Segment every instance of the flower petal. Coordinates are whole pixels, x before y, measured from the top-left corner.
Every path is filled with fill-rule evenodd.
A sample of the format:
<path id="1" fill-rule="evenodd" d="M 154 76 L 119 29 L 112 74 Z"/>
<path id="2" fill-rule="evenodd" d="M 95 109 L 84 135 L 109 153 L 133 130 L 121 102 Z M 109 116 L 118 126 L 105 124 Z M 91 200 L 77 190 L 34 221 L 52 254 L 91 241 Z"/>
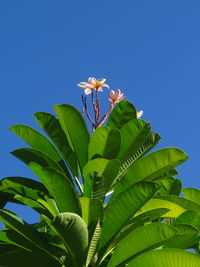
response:
<path id="1" fill-rule="evenodd" d="M 88 79 L 88 83 L 94 86 L 96 86 L 96 78 L 95 77 L 91 77 Z"/>
<path id="2" fill-rule="evenodd" d="M 85 88 L 84 93 L 87 95 L 91 94 L 92 90 L 89 88 Z"/>
<path id="3" fill-rule="evenodd" d="M 137 113 L 137 117 L 138 119 L 142 116 L 144 112 L 142 110 L 138 112 Z"/>

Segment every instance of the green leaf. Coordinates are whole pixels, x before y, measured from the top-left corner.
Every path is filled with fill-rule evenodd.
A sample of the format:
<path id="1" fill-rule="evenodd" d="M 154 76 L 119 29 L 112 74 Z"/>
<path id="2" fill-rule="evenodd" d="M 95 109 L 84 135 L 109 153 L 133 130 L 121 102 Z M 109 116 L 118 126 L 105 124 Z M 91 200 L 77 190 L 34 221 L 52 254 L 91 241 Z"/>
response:
<path id="1" fill-rule="evenodd" d="M 50 138 L 68 165 L 73 174 L 78 177 L 77 163 L 75 154 L 71 148 L 66 136 L 62 128 L 58 119 L 56 117 L 51 114 L 44 112 L 37 112 L 34 116 L 37 122 Z"/>
<path id="2" fill-rule="evenodd" d="M 183 195 L 188 199 L 197 203 L 200 205 L 200 190 L 199 190 L 195 188 L 186 188 L 182 190 Z"/>
<path id="3" fill-rule="evenodd" d="M 192 225 L 196 227 L 200 230 L 200 214 L 193 210 L 187 210 L 178 217 L 176 219 L 174 222 L 174 224 L 188 224 Z"/>
<path id="4" fill-rule="evenodd" d="M 87 226 L 91 224 L 89 223 L 99 220 L 101 220 L 103 216 L 103 206 L 101 202 L 97 199 L 92 199 L 84 197 L 81 197 L 80 200 L 82 211 L 82 217 L 85 222 Z"/>
<path id="5" fill-rule="evenodd" d="M 16 125 L 9 128 L 12 131 L 21 138 L 29 145 L 33 148 L 47 154 L 48 156 L 58 163 L 62 165 L 64 164 L 61 157 L 56 149 L 50 141 L 42 134 L 36 130 L 30 127 L 23 125 Z"/>
<path id="6" fill-rule="evenodd" d="M 88 234 L 87 227 L 85 223 L 81 217 L 75 214 L 71 213 L 61 213 L 56 217 L 52 223 L 52 224 L 55 228 L 63 242 L 66 248 L 70 253 L 71 257 L 71 263 L 74 265 L 66 265 L 69 266 L 78 266 L 82 267 L 84 262 L 86 258 L 86 254 L 88 245 Z"/>
<path id="7" fill-rule="evenodd" d="M 127 267 L 137 267 L 141 266 L 146 267 L 162 267 L 160 266 L 167 267 L 186 267 L 190 266 L 191 267 L 195 267 L 200 266 L 200 258 L 198 255 L 191 252 L 185 251 L 181 249 L 171 249 L 165 248 L 167 249 L 163 249 L 153 250 L 141 255 L 128 264 Z"/>
<path id="8" fill-rule="evenodd" d="M 27 165 L 29 165 L 30 162 L 35 162 L 39 164 L 44 167 L 50 167 L 58 170 L 61 172 L 63 172 L 63 170 L 59 164 L 57 163 L 51 158 L 44 153 L 38 150 L 30 148 L 21 148 L 11 152 L 12 156 L 13 155 L 22 161 Z"/>
<path id="9" fill-rule="evenodd" d="M 193 210 L 199 213 L 200 213 L 200 205 L 195 202 L 188 199 L 187 199 L 177 196 L 169 195 L 171 196 L 159 196 L 158 199 L 166 200 L 177 204 L 186 210 Z"/>
<path id="10" fill-rule="evenodd" d="M 172 178 L 162 178 L 155 181 L 157 182 L 162 185 L 162 186 L 159 191 L 159 194 L 164 195 L 177 195 L 177 196 L 181 193 L 182 183 L 180 179 L 171 177 Z"/>
<path id="11" fill-rule="evenodd" d="M 134 165 L 129 168 L 124 176 L 118 183 L 112 198 L 113 200 L 120 193 L 135 183 L 145 180 L 155 180 L 163 177 L 168 176 L 172 169 L 183 162 L 188 158 L 186 154 L 182 151 L 176 148 L 164 148 L 149 154 L 146 156 L 137 161 Z"/>
<path id="12" fill-rule="evenodd" d="M 37 201 L 39 197 L 40 198 L 44 198 L 45 195 L 48 195 L 48 192 L 44 185 L 41 183 L 32 179 L 21 177 L 9 177 L 1 180 L 1 185 L 6 187 L 7 189 L 3 190 L 13 195 L 19 194 L 19 195 L 33 199 Z M 0 189 L 1 191 L 1 187 L 0 185 Z"/>
<path id="13" fill-rule="evenodd" d="M 158 223 L 153 223 L 149 224 L 139 227 L 133 231 L 125 238 L 119 243 L 116 249 L 112 255 L 111 259 L 109 262 L 108 267 L 115 267 L 121 264 L 125 264 L 129 259 L 129 261 L 134 257 L 140 254 L 145 252 L 145 251 L 159 247 L 167 241 L 175 237 L 177 230 L 171 226 L 166 224 L 157 222 Z"/>
<path id="14" fill-rule="evenodd" d="M 79 214 L 81 214 L 80 205 L 76 192 L 73 185 L 72 184 L 63 174 L 56 171 L 57 170 L 44 168 L 43 167 L 36 163 L 33 162 L 29 164 L 30 169 L 34 172 L 43 183 L 50 193 L 55 200 L 60 211 L 61 212 L 73 212 Z"/>
<path id="15" fill-rule="evenodd" d="M 137 118 L 137 116 L 135 108 L 133 105 L 133 104 L 126 100 L 121 100 L 114 108 L 110 115 L 108 119 L 107 126 L 111 127 L 112 128 L 117 128 L 119 129 L 125 124 L 129 121 Z"/>
<path id="16" fill-rule="evenodd" d="M 14 198 L 15 199 L 19 201 L 23 204 L 33 209 L 40 214 L 43 214 L 50 218 L 52 218 L 53 217 L 51 213 L 40 204 L 34 200 L 29 198 L 24 197 L 19 195 L 15 195 Z"/>
<path id="17" fill-rule="evenodd" d="M 89 146 L 88 151 L 89 159 L 91 159 L 95 157 L 100 157 L 108 159 L 114 159 L 116 158 L 118 154 L 120 149 L 121 139 L 120 133 L 118 129 L 113 129 L 109 127 L 100 127 L 95 130 L 90 138 Z"/>
<path id="18" fill-rule="evenodd" d="M 102 194 L 105 194 L 107 190 L 110 186 L 115 178 L 119 169 L 119 164 L 120 164 L 118 160 L 109 160 L 101 158 L 97 158 L 99 159 L 94 159 L 88 162 L 84 168 L 83 170 L 84 184 L 84 196 L 87 197 L 91 197 L 94 192 L 94 187 L 95 183 L 103 177 L 105 184 L 102 184 Z"/>
<path id="19" fill-rule="evenodd" d="M 141 215 L 145 212 L 150 211 L 154 209 L 162 208 L 169 209 L 169 212 L 168 212 L 161 216 L 161 217 L 172 218 L 176 217 L 185 212 L 185 209 L 181 206 L 177 204 L 172 202 L 170 200 L 158 199 L 153 198 L 155 199 L 150 199 L 142 208 L 140 214 L 139 212 L 139 216 L 141 213 Z"/>
<path id="20" fill-rule="evenodd" d="M 132 155 L 138 151 L 147 138 L 150 132 L 150 124 L 146 122 L 143 120 L 132 119 L 122 127 L 120 131 L 121 137 L 121 148 L 118 157 L 122 163 L 123 162 L 129 159 Z"/>
<path id="21" fill-rule="evenodd" d="M 90 138 L 87 126 L 80 112 L 74 107 L 70 105 L 64 104 L 66 105 L 54 105 L 55 112 L 57 113 L 58 117 L 59 120 L 63 130 L 65 133 L 72 150 L 75 151 L 79 164 L 81 172 L 88 160 L 88 150 L 89 138 Z"/>
<path id="22" fill-rule="evenodd" d="M 47 244 L 46 243 L 41 237 L 41 234 L 38 232 L 32 227 L 25 222 L 20 218 L 14 214 L 4 210 L 0 210 L 0 219 L 4 224 L 8 226 L 19 234 L 31 243 L 35 245 L 40 251 L 46 254 L 59 261 L 56 257 L 52 255 Z"/>
<path id="23" fill-rule="evenodd" d="M 153 183 L 145 182 L 137 183 L 130 187 L 119 195 L 118 198 L 109 205 L 109 201 L 108 204 L 107 211 L 104 217 L 100 242 L 99 247 L 101 249 L 107 245 L 116 235 L 120 230 L 137 211 L 140 210 L 143 205 L 154 195 L 157 190 L 157 186 Z"/>

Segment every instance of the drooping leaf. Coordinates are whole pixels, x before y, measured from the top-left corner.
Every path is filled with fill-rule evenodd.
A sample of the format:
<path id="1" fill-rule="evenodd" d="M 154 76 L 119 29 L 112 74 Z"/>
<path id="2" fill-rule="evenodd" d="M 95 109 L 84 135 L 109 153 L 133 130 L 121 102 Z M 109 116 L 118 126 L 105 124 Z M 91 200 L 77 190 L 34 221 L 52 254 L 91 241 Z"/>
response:
<path id="1" fill-rule="evenodd" d="M 50 249 L 46 243 L 41 237 L 40 233 L 35 230 L 34 228 L 27 224 L 27 223 L 17 216 L 16 215 L 5 210 L 0 210 L 0 219 L 4 224 L 8 226 L 19 234 L 23 237 L 30 243 L 36 246 L 41 252 L 42 253 L 51 257 L 56 260 L 61 261 L 55 257 L 51 252 Z"/>
<path id="2" fill-rule="evenodd" d="M 53 217 L 51 213 L 43 206 L 41 204 L 34 200 L 29 198 L 24 197 L 19 195 L 15 195 L 14 198 L 15 199 L 16 199 L 23 204 L 33 209 L 40 214 L 43 214 L 50 218 L 52 218 Z"/>
<path id="3" fill-rule="evenodd" d="M 87 249 L 88 245 L 88 234 L 87 227 L 85 223 L 81 217 L 76 214 L 72 213 L 61 213 L 56 217 L 52 223 L 59 235 L 65 246 L 69 252 L 71 257 L 71 262 L 73 265 L 68 264 L 67 266 L 78 266 L 82 267 L 84 262 L 86 258 Z"/>
<path id="4" fill-rule="evenodd" d="M 200 205 L 200 190 L 199 190 L 195 188 L 186 188 L 182 190 L 183 195 L 188 199 L 197 203 Z"/>
<path id="5" fill-rule="evenodd" d="M 77 163 L 75 154 L 71 148 L 66 136 L 62 128 L 58 119 L 54 116 L 51 114 L 44 112 L 37 112 L 34 116 L 37 122 L 50 138 L 57 148 L 62 156 L 64 160 L 65 160 L 73 174 L 78 177 Z"/>
<path id="6" fill-rule="evenodd" d="M 124 264 L 131 260 L 134 257 L 151 249 L 156 249 L 154 248 L 159 247 L 167 241 L 171 239 L 176 235 L 177 231 L 175 228 L 169 225 L 162 223 L 156 222 L 158 223 L 153 223 L 149 224 L 139 227 L 133 231 L 119 243 L 116 249 L 113 254 L 111 259 L 109 262 L 108 267 L 115 267 L 123 263 Z"/>
<path id="7" fill-rule="evenodd" d="M 118 198 L 109 205 L 109 201 L 108 204 L 107 211 L 104 217 L 101 236 L 99 247 L 101 249 L 107 245 L 116 235 L 120 230 L 135 213 L 154 195 L 157 189 L 156 184 L 147 182 L 143 182 L 141 183 L 137 183 L 130 187 L 119 195 L 118 194 Z"/>
<path id="8" fill-rule="evenodd" d="M 38 131 L 28 126 L 22 125 L 16 125 L 9 128 L 12 131 L 21 138 L 29 145 L 33 148 L 47 154 L 47 155 L 62 166 L 64 166 L 64 163 L 60 155 L 56 149 L 50 141 L 42 134 Z"/>
<path id="9" fill-rule="evenodd" d="M 88 150 L 89 158 L 90 160 L 96 156 L 96 157 L 100 157 L 108 159 L 114 159 L 116 158 L 118 154 L 120 149 L 121 139 L 120 133 L 118 129 L 114 129 L 109 127 L 100 127 L 95 130 L 90 138 L 90 140 Z"/>
<path id="10" fill-rule="evenodd" d="M 22 161 L 26 164 L 29 165 L 30 162 L 35 162 L 39 164 L 44 167 L 50 167 L 58 170 L 61 172 L 63 172 L 63 170 L 60 165 L 51 158 L 44 153 L 38 150 L 31 148 L 21 148 L 11 152 L 12 156 L 13 155 Z"/>
<path id="11" fill-rule="evenodd" d="M 162 186 L 159 191 L 159 194 L 162 195 L 177 195 L 177 196 L 181 193 L 182 183 L 180 179 L 172 177 L 170 177 L 158 179 L 155 181 L 157 182 L 162 185 Z"/>
<path id="12" fill-rule="evenodd" d="M 75 151 L 80 167 L 81 172 L 88 160 L 88 150 L 89 138 L 90 138 L 88 129 L 84 120 L 82 116 L 78 110 L 74 107 L 70 105 L 65 104 L 63 105 L 54 105 L 55 112 L 57 113 L 58 117 L 59 120 L 63 130 L 65 133 L 72 150 Z"/>
<path id="13" fill-rule="evenodd" d="M 80 204 L 75 190 L 74 187 L 70 181 L 63 174 L 56 171 L 57 170 L 44 168 L 43 167 L 36 163 L 33 162 L 29 164 L 30 169 L 34 172 L 43 183 L 50 193 L 55 200 L 60 211 L 61 212 L 73 212 L 79 214 L 81 214 Z"/>
<path id="14" fill-rule="evenodd" d="M 191 267 L 195 267 L 200 266 L 200 258 L 197 254 L 179 249 L 173 249 L 165 248 L 167 249 L 163 249 L 153 250 L 141 255 L 128 264 L 127 267 L 137 267 L 141 266 L 146 267 L 162 267 L 160 266 L 169 267 L 186 267 L 190 266 Z"/>
<path id="15" fill-rule="evenodd" d="M 120 131 L 121 137 L 121 146 L 120 151 L 118 157 L 122 163 L 127 160 L 135 153 L 139 150 L 139 149 L 144 143 L 148 136 L 150 132 L 150 124 L 146 122 L 143 120 L 132 119 L 122 127 Z"/>
<path id="16" fill-rule="evenodd" d="M 91 222 L 97 221 L 102 219 L 103 215 L 103 207 L 102 203 L 98 199 L 94 199 L 83 197 L 80 198 L 80 199 L 82 211 L 82 217 L 85 222 L 87 226 L 90 225 Z"/>
<path id="17" fill-rule="evenodd" d="M 135 108 L 133 105 L 133 104 L 126 100 L 122 100 L 118 103 L 117 103 L 110 115 L 108 119 L 107 126 L 108 126 L 112 128 L 117 128 L 119 129 L 125 124 L 129 121 L 137 118 L 137 116 Z"/>

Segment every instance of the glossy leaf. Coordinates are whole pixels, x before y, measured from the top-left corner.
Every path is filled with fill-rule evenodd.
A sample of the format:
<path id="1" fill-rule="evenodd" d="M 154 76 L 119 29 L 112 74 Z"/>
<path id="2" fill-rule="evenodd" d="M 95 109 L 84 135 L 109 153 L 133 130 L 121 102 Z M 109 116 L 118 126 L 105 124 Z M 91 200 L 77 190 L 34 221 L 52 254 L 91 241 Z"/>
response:
<path id="1" fill-rule="evenodd" d="M 144 253 L 145 251 L 159 247 L 167 241 L 176 236 L 177 230 L 171 226 L 163 223 L 153 223 L 149 224 L 139 227 L 133 231 L 125 238 L 119 243 L 116 249 L 113 254 L 111 259 L 109 262 L 108 267 L 115 267 L 123 263 L 123 264 L 127 263 L 127 261 L 136 256 L 139 254 Z"/>
<path id="2" fill-rule="evenodd" d="M 89 147 L 88 149 L 89 159 L 91 159 L 95 157 L 100 157 L 108 159 L 115 159 L 117 156 L 119 152 L 121 143 L 121 138 L 120 133 L 118 129 L 113 129 L 109 127 L 100 127 L 95 130 L 90 138 Z"/>
<path id="3" fill-rule="evenodd" d="M 56 217 L 52 223 L 59 235 L 65 246 L 69 252 L 71 257 L 71 261 L 72 265 L 69 264 L 69 266 L 78 266 L 82 267 L 84 262 L 86 258 L 86 254 L 88 245 L 88 234 L 87 227 L 85 223 L 81 217 L 76 214 L 72 213 L 61 213 Z"/>
<path id="4" fill-rule="evenodd" d="M 123 162 L 130 158 L 133 154 L 137 152 L 147 138 L 150 132 L 150 124 L 146 122 L 143 120 L 132 119 L 122 127 L 120 131 L 121 137 L 121 146 L 118 158 L 122 162 Z"/>
<path id="5" fill-rule="evenodd" d="M 158 199 L 153 198 L 155 199 L 150 199 L 142 208 L 140 213 L 138 214 L 142 214 L 144 212 L 150 211 L 154 209 L 162 208 L 169 209 L 169 212 L 168 212 L 161 216 L 161 217 L 165 217 L 174 218 L 178 216 L 184 212 L 185 212 L 185 209 L 181 206 L 177 204 L 172 202 L 170 200 Z"/>
<path id="6" fill-rule="evenodd" d="M 37 122 L 50 138 L 61 154 L 64 160 L 65 160 L 73 174 L 78 177 L 78 174 L 76 158 L 75 154 L 71 148 L 66 136 L 62 128 L 58 119 L 54 116 L 51 114 L 44 112 L 37 112 L 34 116 Z"/>
<path id="7" fill-rule="evenodd" d="M 200 266 L 200 257 L 197 255 L 191 252 L 186 251 L 179 249 L 173 249 L 165 248 L 167 249 L 163 249 L 153 250 L 142 255 L 133 260 L 132 262 L 127 265 L 127 267 L 137 267 L 141 266 L 146 267 L 162 267 L 160 266 L 169 267 L 186 267 L 190 266 L 191 267 L 195 267 Z"/>
<path id="8" fill-rule="evenodd" d="M 56 162 L 62 162 L 62 158 L 61 157 L 54 146 L 53 145 L 45 136 L 36 130 L 30 127 L 23 125 L 16 125 L 9 128 L 12 131 L 21 138 L 29 145 L 33 148 L 43 152 L 45 153 Z"/>
<path id="9" fill-rule="evenodd" d="M 108 203 L 107 211 L 104 218 L 102 229 L 101 237 L 99 247 L 102 248 L 106 245 L 115 237 L 118 232 L 138 210 L 140 210 L 143 205 L 156 193 L 157 187 L 154 183 L 142 182 L 144 183 L 138 183 L 130 187 L 124 192 L 119 195 L 117 199 L 110 204 Z"/>
<path id="10" fill-rule="evenodd" d="M 154 180 L 158 179 L 162 177 L 168 176 L 168 172 L 169 172 L 176 166 L 180 164 L 186 160 L 188 158 L 186 154 L 182 151 L 176 148 L 166 148 L 154 152 L 142 158 L 136 162 L 133 166 L 129 168 L 124 176 L 119 182 L 112 197 L 113 198 L 117 197 L 118 194 L 126 189 L 135 183 L 145 180 Z"/>
<path id="11" fill-rule="evenodd" d="M 80 205 L 78 198 L 78 197 L 74 188 L 70 181 L 61 173 L 58 172 L 52 169 L 43 168 L 43 167 L 36 163 L 30 163 L 29 166 L 31 169 L 38 177 L 43 183 L 50 193 L 55 200 L 60 211 L 61 212 L 73 212 L 79 214 L 81 214 Z"/>
<path id="12" fill-rule="evenodd" d="M 133 105 L 133 104 L 126 100 L 122 100 L 118 103 L 117 103 L 110 115 L 108 119 L 107 126 L 108 126 L 112 128 L 117 128 L 119 129 L 125 124 L 129 121 L 137 118 L 137 116 L 135 108 Z"/>
<path id="13" fill-rule="evenodd" d="M 65 133 L 72 150 L 75 151 L 80 166 L 81 172 L 88 160 L 88 154 L 89 134 L 88 129 L 82 116 L 78 110 L 74 107 L 70 105 L 64 104 L 66 105 L 54 105 L 55 112 L 57 113 L 58 117 L 59 120 L 63 130 Z"/>
<path id="14" fill-rule="evenodd" d="M 200 230 L 200 214 L 193 210 L 187 210 L 178 217 L 176 219 L 174 222 L 174 224 L 188 224 L 192 225 L 196 227 Z"/>
<path id="15" fill-rule="evenodd" d="M 39 164 L 44 167 L 50 167 L 56 169 L 61 172 L 63 172 L 63 170 L 59 164 L 57 163 L 51 158 L 44 153 L 38 150 L 30 148 L 21 148 L 11 152 L 12 156 L 13 155 L 22 161 L 26 164 L 29 165 L 29 163 L 34 162 L 38 163 Z"/>

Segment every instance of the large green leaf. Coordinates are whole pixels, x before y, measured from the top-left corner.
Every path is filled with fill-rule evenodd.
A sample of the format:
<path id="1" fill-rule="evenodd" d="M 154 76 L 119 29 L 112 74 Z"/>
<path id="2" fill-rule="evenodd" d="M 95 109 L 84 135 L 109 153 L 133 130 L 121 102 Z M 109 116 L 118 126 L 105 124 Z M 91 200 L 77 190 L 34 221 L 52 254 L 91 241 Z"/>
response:
<path id="1" fill-rule="evenodd" d="M 72 266 L 76 267 L 78 266 L 82 267 L 85 260 L 86 260 L 86 256 L 88 245 L 88 234 L 87 227 L 85 223 L 81 217 L 76 214 L 72 213 L 61 213 L 56 217 L 52 223 L 59 235 L 69 253 L 70 253 L 71 257 L 67 266 Z"/>
<path id="2" fill-rule="evenodd" d="M 79 214 L 81 214 L 80 204 L 75 190 L 74 187 L 70 181 L 61 173 L 60 173 L 53 169 L 44 168 L 38 164 L 33 162 L 28 165 L 43 183 L 50 193 L 55 200 L 60 211 L 61 212 L 73 212 Z"/>
<path id="3" fill-rule="evenodd" d="M 182 197 L 171 195 L 167 196 L 159 196 L 158 198 L 160 199 L 169 201 L 177 204 L 186 210 L 193 210 L 199 213 L 200 213 L 200 205 L 193 201 L 188 199 L 186 199 Z"/>
<path id="4" fill-rule="evenodd" d="M 35 180 L 27 178 L 19 177 L 10 177 L 2 179 L 0 183 L 1 183 L 0 190 L 1 192 L 2 185 L 5 189 L 3 191 L 9 192 L 9 193 L 14 195 L 16 194 L 33 199 L 37 201 L 40 198 L 44 198 L 45 195 L 48 195 L 48 191 L 47 190 L 43 184 Z"/>
<path id="5" fill-rule="evenodd" d="M 182 190 L 183 195 L 188 199 L 197 203 L 200 205 L 200 190 L 199 190 L 195 188 L 186 188 Z"/>
<path id="6" fill-rule="evenodd" d="M 33 209 L 40 214 L 43 214 L 50 218 L 52 218 L 53 217 L 51 213 L 42 205 L 36 201 L 32 199 L 24 197 L 19 195 L 15 195 L 14 198 L 15 199 L 19 201 L 21 203 Z"/>
<path id="7" fill-rule="evenodd" d="M 103 223 L 101 237 L 99 247 L 101 249 L 107 245 L 116 235 L 120 230 L 137 211 L 141 209 L 141 208 L 155 193 L 157 189 L 156 184 L 148 182 L 142 182 L 133 185 L 119 195 L 118 198 L 109 205 L 109 201 L 108 204 L 107 211 L 104 218 Z"/>
<path id="8" fill-rule="evenodd" d="M 155 199 L 150 199 L 142 208 L 139 214 L 141 214 L 141 215 L 145 212 L 150 211 L 154 209 L 162 208 L 169 209 L 169 211 L 160 217 L 165 217 L 174 218 L 178 216 L 184 212 L 185 212 L 185 209 L 181 206 L 168 200 L 161 199 L 157 199 L 153 198 Z"/>
<path id="9" fill-rule="evenodd" d="M 200 214 L 193 210 L 187 210 L 178 217 L 176 219 L 174 222 L 174 224 L 188 224 L 192 225 L 196 227 L 200 230 Z"/>
<path id="10" fill-rule="evenodd" d="M 100 181 L 102 176 L 104 180 L 105 182 L 104 188 L 103 186 L 102 190 L 105 195 L 107 189 L 109 188 L 116 176 L 119 169 L 119 164 L 120 164 L 118 160 L 109 160 L 101 158 L 97 158 L 92 160 L 87 163 L 83 170 L 84 184 L 84 196 L 87 197 L 91 197 L 94 192 L 95 179 L 97 182 L 99 178 Z"/>
<path id="11" fill-rule="evenodd" d="M 78 176 L 77 163 L 75 154 L 71 148 L 68 141 L 66 136 L 62 128 L 58 119 L 54 116 L 51 114 L 44 112 L 37 112 L 34 116 L 37 122 L 50 138 L 55 145 L 72 172 L 75 176 Z"/>
<path id="12" fill-rule="evenodd" d="M 61 172 L 63 172 L 63 170 L 60 165 L 51 158 L 44 153 L 38 150 L 31 148 L 21 148 L 11 152 L 12 156 L 13 155 L 22 161 L 26 164 L 29 165 L 30 162 L 35 162 L 39 164 L 44 167 L 50 167 L 58 170 Z"/>
<path id="13" fill-rule="evenodd" d="M 128 188 L 135 183 L 145 180 L 154 180 L 158 179 L 162 177 L 168 176 L 168 172 L 169 172 L 176 166 L 180 164 L 186 160 L 188 158 L 186 154 L 182 151 L 176 148 L 164 148 L 149 154 L 146 156 L 137 161 L 134 165 L 129 168 L 124 176 L 119 182 L 116 187 L 115 191 L 112 197 L 113 198 L 117 197 L 117 195 Z"/>
<path id="14" fill-rule="evenodd" d="M 159 194 L 162 195 L 179 195 L 181 192 L 182 187 L 182 183 L 180 179 L 172 177 L 165 178 L 157 179 L 156 182 L 157 182 L 162 185 L 162 186 L 159 191 Z"/>
<path id="15" fill-rule="evenodd" d="M 6 225 L 10 228 L 17 232 L 19 234 L 32 244 L 34 244 L 39 250 L 40 251 L 46 255 L 46 254 L 55 259 L 59 261 L 51 252 L 50 249 L 46 243 L 41 237 L 41 234 L 16 215 L 5 210 L 0 210 L 0 220 Z"/>
<path id="16" fill-rule="evenodd" d="M 82 211 L 82 217 L 85 222 L 87 226 L 92 222 L 97 221 L 102 219 L 103 215 L 103 206 L 100 200 L 96 199 L 87 198 L 85 197 L 81 197 L 80 199 Z"/>
<path id="17" fill-rule="evenodd" d="M 121 143 L 121 138 L 120 133 L 118 129 L 113 129 L 109 127 L 100 127 L 95 130 L 90 138 L 88 153 L 89 159 L 91 159 L 95 157 L 100 157 L 108 159 L 115 159 L 117 156 L 119 152 Z"/>
<path id="18" fill-rule="evenodd" d="M 71 149 L 76 153 L 81 171 L 82 171 L 84 167 L 88 160 L 88 150 L 89 138 L 90 138 L 87 126 L 80 112 L 74 107 L 70 105 L 64 104 L 66 105 L 54 105 L 55 112 L 56 112 L 61 125 L 67 137 L 68 141 L 71 146 Z"/>
<path id="19" fill-rule="evenodd" d="M 154 248 L 159 247 L 167 241 L 176 236 L 177 230 L 171 226 L 166 224 L 157 222 L 158 223 L 153 223 L 149 224 L 139 227 L 133 231 L 125 238 L 119 243 L 116 249 L 113 254 L 111 259 L 109 262 L 108 267 L 115 267 L 121 264 L 124 264 L 131 260 L 134 257 L 146 251 L 152 249 L 156 249 Z"/>
<path id="20" fill-rule="evenodd" d="M 129 121 L 137 118 L 137 116 L 135 108 L 133 105 L 133 104 L 126 100 L 121 100 L 114 108 L 110 115 L 108 119 L 107 126 L 111 127 L 112 128 L 120 128 Z"/>
<path id="21" fill-rule="evenodd" d="M 200 258 L 198 255 L 191 252 L 185 251 L 181 249 L 173 249 L 165 248 L 167 249 L 163 249 L 153 250 L 144 254 L 143 254 L 135 259 L 130 263 L 126 266 L 129 267 L 141 267 L 139 266 L 146 267 L 162 267 L 160 266 L 167 267 L 195 267 L 200 266 Z"/>
<path id="22" fill-rule="evenodd" d="M 43 152 L 44 153 L 45 153 L 51 158 L 58 163 L 60 163 L 63 167 L 64 163 L 60 155 L 56 149 L 50 141 L 42 134 L 36 130 L 30 127 L 23 125 L 16 125 L 9 128 L 12 131 L 21 138 L 28 144 L 33 148 Z"/>
<path id="23" fill-rule="evenodd" d="M 123 162 L 130 158 L 133 154 L 137 152 L 147 138 L 150 132 L 150 124 L 146 122 L 143 120 L 132 119 L 122 127 L 120 131 L 121 137 L 121 146 L 118 158 L 122 162 Z"/>

